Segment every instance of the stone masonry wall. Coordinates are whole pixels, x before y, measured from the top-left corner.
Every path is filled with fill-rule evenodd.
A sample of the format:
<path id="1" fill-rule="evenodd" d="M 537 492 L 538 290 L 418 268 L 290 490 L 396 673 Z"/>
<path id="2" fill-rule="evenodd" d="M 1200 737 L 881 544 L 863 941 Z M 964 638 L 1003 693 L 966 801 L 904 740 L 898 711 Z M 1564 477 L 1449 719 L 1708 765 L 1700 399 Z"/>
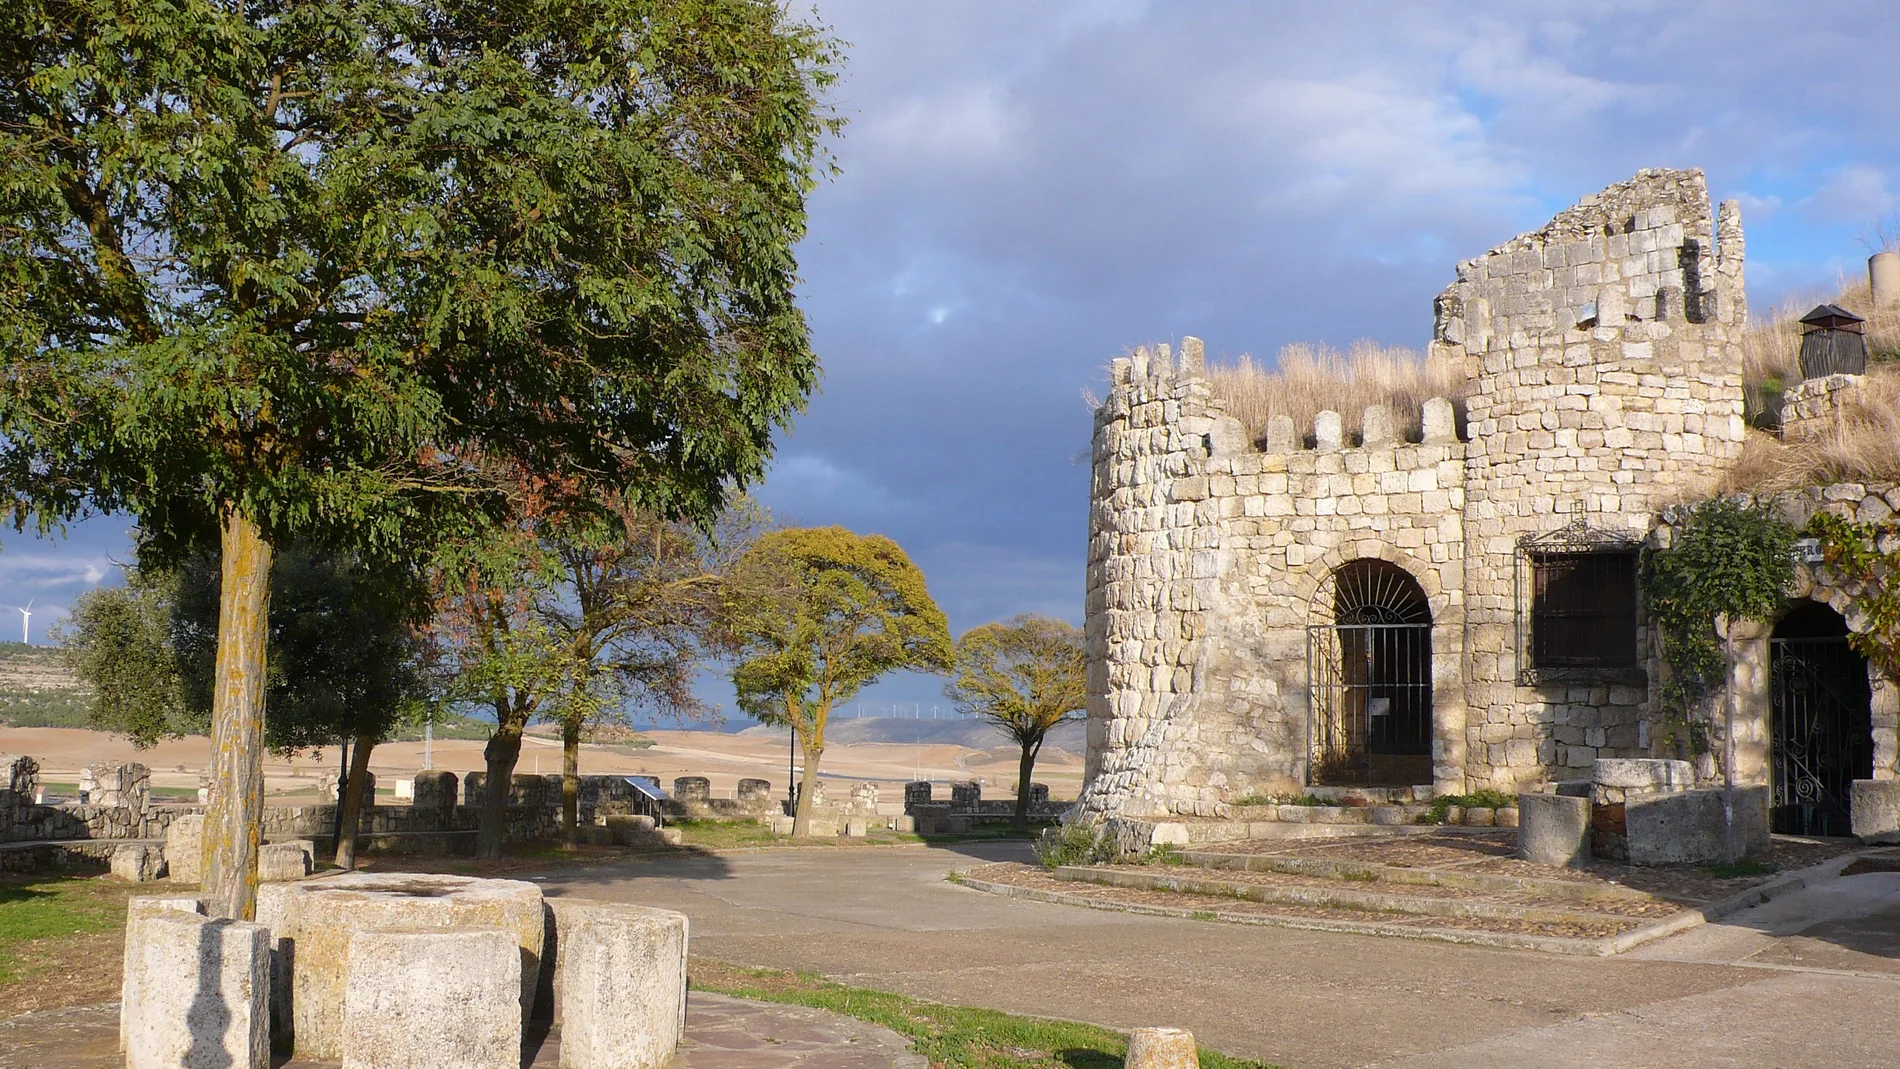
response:
<path id="1" fill-rule="evenodd" d="M 1460 267 L 1461 280 L 1441 295 L 1438 346 L 1444 356 L 1464 355 L 1471 379 L 1466 469 L 1467 777 L 1472 785 L 1517 786 L 1580 775 L 1598 758 L 1646 754 L 1652 713 L 1646 688 L 1611 684 L 1519 686 L 1517 544 L 1575 523 L 1642 541 L 1665 506 L 1705 498 L 1740 448 L 1744 432 L 1739 332 L 1744 324 L 1739 223 L 1733 205 L 1722 206 L 1723 244 L 1716 248 L 1703 177 L 1697 171 L 1646 171 L 1560 215 L 1552 224 Z M 1521 294 L 1522 302 L 1484 297 L 1499 292 Z"/>

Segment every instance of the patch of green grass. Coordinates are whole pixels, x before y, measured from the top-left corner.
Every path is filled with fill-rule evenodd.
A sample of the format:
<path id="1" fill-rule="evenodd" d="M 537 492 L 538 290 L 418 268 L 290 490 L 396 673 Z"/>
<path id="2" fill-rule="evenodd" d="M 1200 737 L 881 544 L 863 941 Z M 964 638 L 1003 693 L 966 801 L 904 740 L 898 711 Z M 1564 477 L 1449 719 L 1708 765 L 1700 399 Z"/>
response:
<path id="1" fill-rule="evenodd" d="M 39 877 L 0 881 L 0 986 L 20 980 L 20 954 L 27 943 L 117 929 L 123 925 L 126 893 L 123 887 L 92 878 L 49 879 Z"/>
<path id="2" fill-rule="evenodd" d="M 695 958 L 690 971 L 690 987 L 744 998 L 819 1008 L 886 1027 L 909 1040 L 913 1050 L 927 1058 L 932 1066 L 959 1069 L 1121 1069 L 1127 1041 L 1122 1034 L 1092 1025 L 1012 1015 L 985 1009 L 942 1005 L 895 994 L 839 984 L 811 974 L 745 968 Z M 1232 1058 L 1204 1049 L 1199 1054 L 1202 1069 L 1274 1069 L 1266 1063 Z"/>
<path id="3" fill-rule="evenodd" d="M 1416 817 L 1416 822 L 1422 824 L 1444 824 L 1450 807 L 1498 809 L 1516 807 L 1518 797 L 1493 788 L 1484 788 L 1466 795 L 1447 795 L 1434 798 L 1426 812 Z"/>
<path id="4" fill-rule="evenodd" d="M 1714 878 L 1723 879 L 1768 875 L 1778 871 L 1777 866 L 1757 859 L 1743 859 L 1735 862 L 1701 867 L 1701 871 Z"/>

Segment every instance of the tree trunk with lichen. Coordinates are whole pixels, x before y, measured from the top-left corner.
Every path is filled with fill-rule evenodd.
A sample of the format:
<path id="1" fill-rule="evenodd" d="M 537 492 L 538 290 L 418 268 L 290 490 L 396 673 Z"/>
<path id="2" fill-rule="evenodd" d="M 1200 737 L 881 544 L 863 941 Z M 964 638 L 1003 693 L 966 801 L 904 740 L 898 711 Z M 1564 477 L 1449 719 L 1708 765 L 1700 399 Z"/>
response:
<path id="1" fill-rule="evenodd" d="M 356 736 L 342 802 L 342 809 L 333 862 L 340 868 L 354 871 L 356 840 L 364 804 L 374 804 L 373 797 L 365 798 L 371 752 L 378 741 L 374 736 Z"/>
<path id="2" fill-rule="evenodd" d="M 249 921 L 255 914 L 263 792 L 265 661 L 268 632 L 269 577 L 273 552 L 260 527 L 237 509 L 227 509 L 222 520 L 220 602 L 211 727 L 213 782 L 204 824 L 203 885 L 208 907 L 220 916 Z"/>

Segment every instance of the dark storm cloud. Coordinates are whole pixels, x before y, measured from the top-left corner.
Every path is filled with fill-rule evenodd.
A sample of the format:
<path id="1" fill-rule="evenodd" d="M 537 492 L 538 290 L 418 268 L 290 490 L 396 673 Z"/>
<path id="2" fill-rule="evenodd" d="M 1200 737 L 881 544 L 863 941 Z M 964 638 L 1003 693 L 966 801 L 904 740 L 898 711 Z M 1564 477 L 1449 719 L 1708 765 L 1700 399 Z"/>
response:
<path id="1" fill-rule="evenodd" d="M 1090 413 L 1081 399 L 1108 360 L 1130 346 L 1199 334 L 1213 356 L 1269 355 L 1291 341 L 1424 343 L 1432 299 L 1455 265 L 1644 166 L 1702 166 L 1716 196 L 1742 199 L 1756 306 L 1860 271 L 1860 236 L 1898 204 L 1900 83 L 1887 72 L 1900 38 L 1892 3 L 1470 3 L 1197 3 L 839 0 L 816 13 L 853 47 L 834 103 L 851 124 L 834 147 L 842 173 L 814 193 L 810 235 L 800 251 L 804 298 L 825 368 L 823 389 L 786 437 L 761 495 L 782 518 L 889 533 L 914 553 L 957 629 L 1027 610 L 1081 618 Z M 889 697 L 931 702 L 937 684 L 913 680 L 884 689 Z"/>

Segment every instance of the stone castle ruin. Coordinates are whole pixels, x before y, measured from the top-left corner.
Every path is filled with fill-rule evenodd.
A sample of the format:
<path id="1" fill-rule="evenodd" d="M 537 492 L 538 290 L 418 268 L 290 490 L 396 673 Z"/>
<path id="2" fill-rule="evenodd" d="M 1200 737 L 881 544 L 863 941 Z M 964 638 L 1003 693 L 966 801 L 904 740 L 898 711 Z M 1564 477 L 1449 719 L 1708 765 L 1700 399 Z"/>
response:
<path id="1" fill-rule="evenodd" d="M 1352 436 L 1338 412 L 1319 412 L 1308 436 L 1279 414 L 1257 440 L 1210 389 L 1197 338 L 1114 360 L 1109 394 L 1095 415 L 1086 613 L 1091 665 L 1086 782 L 1076 815 L 1147 821 L 1225 817 L 1236 801 L 1353 788 L 1400 802 L 1491 787 L 1512 792 L 1589 776 L 1598 759 L 1661 757 L 1657 640 L 1639 602 L 1638 554 L 1679 506 L 1712 497 L 1743 446 L 1743 235 L 1735 203 L 1713 209 L 1700 171 L 1650 170 L 1586 198 L 1542 227 L 1457 266 L 1457 279 L 1436 298 L 1430 359 L 1464 367 L 1467 397 L 1431 399 L 1415 414 L 1369 408 Z M 1804 567 L 1799 621 L 1740 640 L 1735 777 L 1797 794 L 1808 787 L 1774 759 L 1773 658 L 1800 653 L 1781 640 L 1814 631 L 1835 641 L 1848 692 L 1842 729 L 1856 736 L 1848 778 L 1894 779 L 1896 690 L 1845 647 L 1844 600 Z M 1856 483 L 1792 495 L 1784 510 L 1885 516 L 1900 498 Z M 1849 375 L 1793 390 L 1792 413 L 1850 392 Z M 1721 782 L 1722 770 L 1705 754 L 1696 770 L 1700 782 Z"/>

